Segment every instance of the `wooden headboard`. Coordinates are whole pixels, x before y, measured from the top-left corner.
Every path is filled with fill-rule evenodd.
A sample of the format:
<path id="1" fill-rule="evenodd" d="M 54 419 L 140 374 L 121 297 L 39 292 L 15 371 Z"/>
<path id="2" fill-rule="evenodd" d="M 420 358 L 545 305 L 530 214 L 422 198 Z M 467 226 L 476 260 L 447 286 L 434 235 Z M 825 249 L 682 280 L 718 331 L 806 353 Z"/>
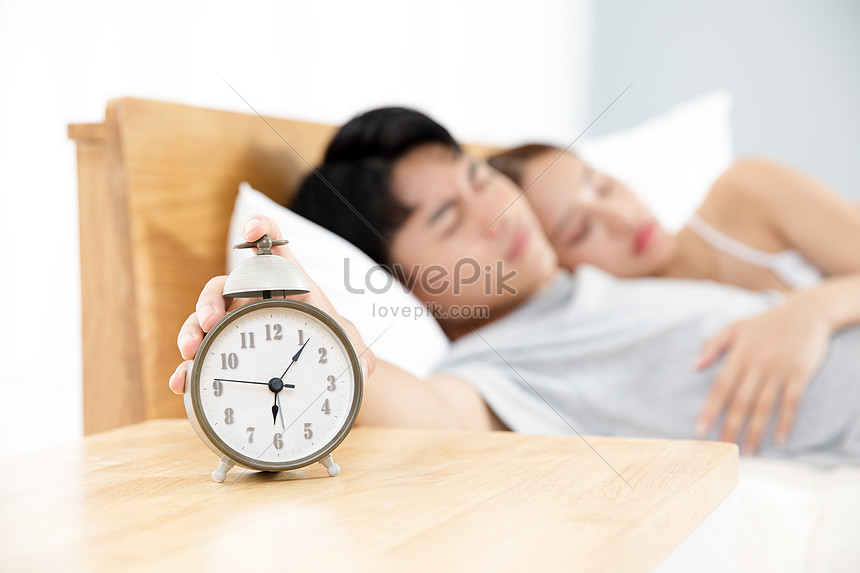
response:
<path id="1" fill-rule="evenodd" d="M 103 123 L 69 125 L 69 137 L 77 143 L 80 216 L 83 358 L 84 430 L 87 434 L 153 418 L 185 417 L 183 402 L 168 390 L 167 379 L 181 360 L 175 343 L 178 330 L 194 307 L 200 290 L 209 278 L 224 273 L 229 220 L 240 181 L 245 181 L 284 205 L 309 167 L 281 138 L 287 141 L 308 163 L 317 164 L 335 130 L 333 126 L 215 110 L 130 98 L 109 101 Z M 496 148 L 471 144 L 469 151 L 483 157 Z"/>

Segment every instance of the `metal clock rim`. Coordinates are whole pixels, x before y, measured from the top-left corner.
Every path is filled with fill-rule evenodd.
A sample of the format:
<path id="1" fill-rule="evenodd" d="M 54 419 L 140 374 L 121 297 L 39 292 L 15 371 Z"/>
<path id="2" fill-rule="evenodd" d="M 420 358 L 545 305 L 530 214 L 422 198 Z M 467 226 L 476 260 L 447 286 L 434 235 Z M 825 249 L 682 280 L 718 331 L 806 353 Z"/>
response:
<path id="1" fill-rule="evenodd" d="M 240 465 L 251 469 L 267 471 L 285 471 L 301 468 L 323 459 L 340 445 L 354 426 L 362 401 L 364 380 L 357 353 L 343 328 L 327 313 L 309 304 L 289 299 L 268 299 L 247 304 L 238 308 L 225 315 L 206 335 L 194 359 L 189 379 L 189 387 L 185 389 L 190 395 L 195 424 L 195 429 L 203 433 L 210 448 L 220 455 L 225 455 Z M 310 455 L 290 462 L 265 462 L 254 459 L 238 452 L 223 441 L 212 428 L 203 411 L 199 393 L 200 381 L 200 373 L 206 353 L 218 334 L 238 318 L 257 309 L 280 307 L 307 313 L 319 320 L 334 333 L 346 349 L 355 382 L 355 389 L 349 416 L 334 437 L 324 446 Z"/>

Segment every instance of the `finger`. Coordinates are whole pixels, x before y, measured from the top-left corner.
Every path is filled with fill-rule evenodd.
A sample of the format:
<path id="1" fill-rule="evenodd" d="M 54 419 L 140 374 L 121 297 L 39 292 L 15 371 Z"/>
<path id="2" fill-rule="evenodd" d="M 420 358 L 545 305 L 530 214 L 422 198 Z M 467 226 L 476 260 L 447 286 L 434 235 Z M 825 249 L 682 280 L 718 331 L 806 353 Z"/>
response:
<path id="1" fill-rule="evenodd" d="M 368 379 L 370 375 L 368 362 L 365 356 L 363 354 L 359 359 L 362 372 L 363 379 L 366 380 Z"/>
<path id="2" fill-rule="evenodd" d="M 249 242 L 255 242 L 263 236 L 267 234 L 273 239 L 283 239 L 280 229 L 276 222 L 265 216 L 258 214 L 253 214 L 246 219 L 243 223 L 242 230 L 243 238 Z"/>
<path id="3" fill-rule="evenodd" d="M 375 371 L 376 367 L 376 362 L 375 353 L 368 348 L 365 354 L 366 369 L 365 367 L 367 377 L 372 376 Z"/>
<path id="4" fill-rule="evenodd" d="M 175 394 L 183 394 L 185 387 L 185 381 L 190 361 L 183 361 L 176 369 L 169 379 L 169 387 Z"/>
<path id="5" fill-rule="evenodd" d="M 750 414 L 752 408 L 760 392 L 761 376 L 755 371 L 746 371 L 737 386 L 726 415 L 720 440 L 728 442 L 737 442 L 744 424 Z"/>
<path id="6" fill-rule="evenodd" d="M 191 313 L 183 324 L 177 337 L 177 345 L 183 359 L 192 359 L 195 355 L 199 346 L 203 339 L 204 333 L 199 323 L 196 313 Z"/>
<path id="7" fill-rule="evenodd" d="M 740 360 L 738 352 L 733 352 L 729 356 L 725 364 L 713 383 L 706 402 L 697 419 L 695 427 L 695 432 L 700 438 L 709 434 L 720 413 L 728 402 L 732 398 L 739 374 Z"/>
<path id="8" fill-rule="evenodd" d="M 736 337 L 737 329 L 736 325 L 732 324 L 727 327 L 717 335 L 705 342 L 693 363 L 695 369 L 700 370 L 706 368 L 712 364 L 725 352 L 732 346 Z"/>
<path id="9" fill-rule="evenodd" d="M 328 311 L 333 307 L 319 288 L 313 281 L 293 254 L 287 245 L 272 247 L 275 254 L 288 259 L 298 266 L 307 279 L 311 287 L 311 293 L 290 296 L 289 298 L 320 307 Z M 246 219 L 243 225 L 243 238 L 249 242 L 254 242 L 260 239 L 263 235 L 267 234 L 273 239 L 280 239 L 284 238 L 279 227 L 275 221 L 262 215 L 256 214 Z"/>
<path id="10" fill-rule="evenodd" d="M 205 286 L 198 299 L 196 307 L 196 315 L 199 325 L 203 332 L 208 332 L 226 313 L 226 306 L 225 299 L 223 295 L 223 288 L 227 278 L 226 276 L 218 276 L 209 280 Z"/>
<path id="11" fill-rule="evenodd" d="M 746 454 L 754 454 L 759 448 L 775 407 L 776 400 L 781 390 L 781 385 L 771 382 L 769 383 L 765 382 L 753 408 L 742 451 Z"/>
<path id="12" fill-rule="evenodd" d="M 263 299 L 259 297 L 255 298 L 242 298 L 224 297 L 228 303 L 227 312 L 230 312 L 242 306 L 244 306 L 250 303 L 262 300 Z"/>
<path id="13" fill-rule="evenodd" d="M 782 444 L 788 440 L 791 431 L 793 427 L 803 390 L 802 378 L 798 376 L 789 383 L 782 398 L 782 402 L 780 408 L 780 414 L 775 433 L 775 443 Z"/>
<path id="14" fill-rule="evenodd" d="M 359 360 L 364 380 L 366 380 L 374 373 L 376 366 L 376 361 L 374 353 L 368 348 L 366 348 L 359 353 Z"/>
<path id="15" fill-rule="evenodd" d="M 243 238 L 248 242 L 256 242 L 264 235 L 268 234 L 271 239 L 275 240 L 284 238 L 278 224 L 270 218 L 259 214 L 255 214 L 246 219 L 243 225 Z M 278 255 L 287 258 L 302 268 L 290 250 L 287 245 L 273 247 L 273 252 Z"/>

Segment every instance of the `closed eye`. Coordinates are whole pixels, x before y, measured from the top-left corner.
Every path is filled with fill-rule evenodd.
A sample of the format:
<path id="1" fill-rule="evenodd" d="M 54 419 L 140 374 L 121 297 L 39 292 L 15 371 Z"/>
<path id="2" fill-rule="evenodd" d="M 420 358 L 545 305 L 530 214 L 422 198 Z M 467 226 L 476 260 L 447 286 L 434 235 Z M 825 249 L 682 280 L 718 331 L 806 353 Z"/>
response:
<path id="1" fill-rule="evenodd" d="M 587 239 L 591 231 L 592 227 L 592 222 L 590 218 L 585 218 L 583 222 L 578 226 L 578 228 L 568 240 L 567 243 L 570 244 L 574 244 L 579 243 Z"/>
<path id="2" fill-rule="evenodd" d="M 448 236 L 454 233 L 454 232 L 459 225 L 461 220 L 461 211 L 459 202 L 457 196 L 444 202 L 431 216 L 428 220 L 427 227 L 440 228 L 443 236 Z"/>
<path id="3" fill-rule="evenodd" d="M 461 221 L 461 204 L 456 200 L 447 201 L 436 213 L 433 219 L 433 233 L 439 233 L 444 237 L 450 236 L 455 232 Z"/>
<path id="4" fill-rule="evenodd" d="M 443 232 L 443 236 L 449 236 L 453 234 L 458 228 L 462 220 L 461 210 L 458 205 L 449 211 L 449 213 L 453 213 L 453 217 L 447 217 L 452 219 L 451 223 L 447 224 Z"/>
<path id="5" fill-rule="evenodd" d="M 432 214 L 428 220 L 428 226 L 432 226 L 441 219 L 447 213 L 455 206 L 457 199 L 455 198 L 451 198 L 445 202 Z"/>
<path id="6" fill-rule="evenodd" d="M 577 214 L 577 209 L 572 207 L 565 210 L 561 217 L 556 224 L 552 234 L 554 237 L 559 239 L 563 238 L 565 230 L 566 230 L 571 222 Z"/>

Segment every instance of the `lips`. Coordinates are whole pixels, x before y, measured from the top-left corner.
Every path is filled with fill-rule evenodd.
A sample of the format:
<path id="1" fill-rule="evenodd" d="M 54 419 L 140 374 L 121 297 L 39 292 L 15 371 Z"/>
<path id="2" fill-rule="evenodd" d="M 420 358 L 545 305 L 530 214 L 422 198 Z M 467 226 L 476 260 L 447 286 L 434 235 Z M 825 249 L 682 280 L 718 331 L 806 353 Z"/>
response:
<path id="1" fill-rule="evenodd" d="M 638 255 L 645 251 L 653 238 L 656 225 L 652 222 L 647 222 L 639 226 L 635 234 L 633 244 L 634 252 Z"/>

